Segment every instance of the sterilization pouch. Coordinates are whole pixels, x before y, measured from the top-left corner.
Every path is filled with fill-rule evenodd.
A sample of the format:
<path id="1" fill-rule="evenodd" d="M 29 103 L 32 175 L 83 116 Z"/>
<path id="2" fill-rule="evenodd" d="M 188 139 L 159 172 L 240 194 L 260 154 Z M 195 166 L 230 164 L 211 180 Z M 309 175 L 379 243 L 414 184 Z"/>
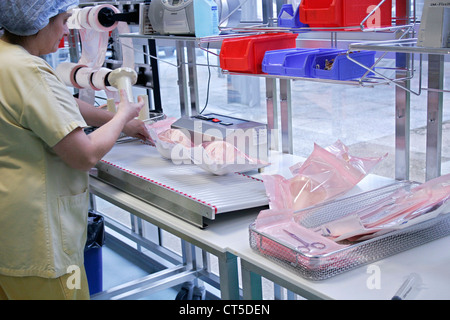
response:
<path id="1" fill-rule="evenodd" d="M 172 129 L 171 126 L 177 119 L 172 117 L 146 125 L 151 138 L 150 144 L 154 145 L 161 156 L 166 159 L 171 159 L 175 164 L 190 163 L 190 153 L 189 149 L 194 145 L 188 136 L 178 129 Z"/>
<path id="2" fill-rule="evenodd" d="M 263 233 L 267 236 L 261 244 L 261 248 L 264 248 L 264 253 L 269 254 L 275 254 L 282 257 L 288 261 L 295 261 L 296 255 L 287 248 L 292 248 L 301 253 L 312 256 L 316 255 L 320 255 L 335 251 L 347 247 L 344 245 L 338 244 L 317 232 L 304 227 L 292 219 L 293 214 L 292 210 L 273 210 L 269 209 L 261 211 L 255 223 L 255 229 Z M 284 245 L 288 247 L 283 249 Z M 273 242 L 270 238 L 274 239 Z"/>
<path id="3" fill-rule="evenodd" d="M 158 140 L 158 134 L 171 128 L 171 126 L 177 119 L 173 117 L 169 117 L 162 120 L 156 121 L 157 122 L 151 121 L 150 123 L 146 123 L 147 131 L 148 129 L 151 139 L 152 140 L 148 141 L 149 143 L 155 145 L 155 141 Z"/>
<path id="4" fill-rule="evenodd" d="M 352 213 L 342 218 L 326 224 L 321 227 L 322 233 L 335 241 L 349 240 L 352 241 L 359 241 L 378 236 L 384 233 L 403 228 L 413 225 L 446 213 L 450 210 L 450 174 L 448 174 L 428 181 L 409 190 L 403 188 L 369 206 Z"/>
<path id="5" fill-rule="evenodd" d="M 161 156 L 167 159 L 171 159 L 176 164 L 182 164 L 178 161 L 183 161 L 184 164 L 188 159 L 190 163 L 190 148 L 194 145 L 191 141 L 181 130 L 177 129 L 168 129 L 159 133 L 155 142 L 156 147 Z"/>
<path id="6" fill-rule="evenodd" d="M 205 170 L 216 175 L 224 175 L 230 173 L 241 172 L 245 172 L 263 167 L 269 165 L 269 163 L 249 156 L 231 144 L 225 141 L 219 140 L 215 141 L 205 142 L 198 146 L 191 148 L 191 158 L 193 163 Z"/>
<path id="7" fill-rule="evenodd" d="M 325 149 L 315 144 L 314 149 L 310 156 L 303 163 L 299 163 L 291 167 L 292 178 L 286 178 L 280 175 L 264 175 L 263 179 L 269 199 L 270 208 L 275 210 L 290 209 L 297 211 L 344 194 L 355 186 L 359 182 L 382 160 L 388 155 L 380 157 L 366 158 L 356 157 L 349 154 L 348 149 L 340 140 Z"/>

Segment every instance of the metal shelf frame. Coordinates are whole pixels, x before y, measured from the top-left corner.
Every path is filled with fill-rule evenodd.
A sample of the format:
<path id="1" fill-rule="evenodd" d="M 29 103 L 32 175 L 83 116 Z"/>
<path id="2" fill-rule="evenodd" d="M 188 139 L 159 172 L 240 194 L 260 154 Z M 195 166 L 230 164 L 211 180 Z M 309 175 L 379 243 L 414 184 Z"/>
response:
<path id="1" fill-rule="evenodd" d="M 427 127 L 426 150 L 426 174 L 425 179 L 428 180 L 438 177 L 441 173 L 442 128 L 443 106 L 443 93 L 448 91 L 444 89 L 444 75 L 445 69 L 444 56 L 450 54 L 450 48 L 439 48 L 421 47 L 417 46 L 417 39 L 413 38 L 390 41 L 357 43 L 349 45 L 349 50 L 372 50 L 388 52 L 393 52 L 406 55 L 416 54 L 420 54 L 420 64 L 422 61 L 422 55 L 428 55 L 428 88 L 422 88 L 422 82 L 420 78 L 419 90 L 417 94 L 421 94 L 422 89 L 427 91 Z M 408 92 L 413 93 L 409 88 L 393 81 L 394 85 Z M 420 69 L 420 77 L 423 76 Z M 422 63 L 419 68 L 422 69 Z"/>

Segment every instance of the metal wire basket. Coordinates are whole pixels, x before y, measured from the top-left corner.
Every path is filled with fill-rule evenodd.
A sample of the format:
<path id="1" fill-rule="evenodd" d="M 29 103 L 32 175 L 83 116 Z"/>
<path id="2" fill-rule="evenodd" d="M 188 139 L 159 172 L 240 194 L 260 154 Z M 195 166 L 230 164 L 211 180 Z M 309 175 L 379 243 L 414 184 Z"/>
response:
<path id="1" fill-rule="evenodd" d="M 306 279 L 315 280 L 323 280 L 353 269 L 399 253 L 445 236 L 450 235 L 450 214 L 445 214 L 429 220 L 361 242 L 350 243 L 344 248 L 321 255 L 313 255 L 301 252 L 295 248 L 269 235 L 255 229 L 255 222 L 249 226 L 250 246 L 256 251 L 274 261 L 290 268 Z M 302 210 L 295 220 L 304 227 L 314 229 L 324 223 L 329 222 L 344 216 L 385 197 L 400 188 L 409 188 L 415 184 L 409 182 L 402 182 L 340 200 L 333 201 Z"/>

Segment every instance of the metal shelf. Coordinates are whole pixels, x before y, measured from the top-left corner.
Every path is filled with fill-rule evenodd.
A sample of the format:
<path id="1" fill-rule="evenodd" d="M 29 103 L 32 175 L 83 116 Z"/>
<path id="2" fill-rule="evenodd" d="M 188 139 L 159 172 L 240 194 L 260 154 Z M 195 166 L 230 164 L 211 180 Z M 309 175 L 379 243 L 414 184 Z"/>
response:
<path id="1" fill-rule="evenodd" d="M 150 34 L 130 33 L 123 33 L 125 34 L 120 34 L 119 37 L 129 38 L 148 39 L 156 39 L 154 40 L 161 39 L 169 40 L 190 41 L 197 41 L 201 39 L 194 36 L 180 35 L 168 35 Z"/>
<path id="2" fill-rule="evenodd" d="M 389 52 L 406 53 L 428 54 L 432 54 L 443 55 L 450 54 L 450 48 L 442 48 L 420 47 L 417 46 L 417 38 L 410 38 L 408 39 L 393 40 L 383 41 L 370 42 L 354 43 L 349 45 L 349 50 L 369 50 Z"/>
<path id="3" fill-rule="evenodd" d="M 297 81 L 305 81 L 325 83 L 334 84 L 338 84 L 354 86 L 362 86 L 367 87 L 382 84 L 389 84 L 385 81 L 379 83 L 376 78 L 366 78 L 367 80 L 336 80 L 319 78 L 303 77 L 284 76 L 280 75 L 260 74 L 254 74 L 244 73 L 230 72 L 225 70 L 221 73 L 229 75 L 249 76 L 260 77 L 270 79 L 277 79 Z M 373 80 L 375 81 L 368 81 Z"/>

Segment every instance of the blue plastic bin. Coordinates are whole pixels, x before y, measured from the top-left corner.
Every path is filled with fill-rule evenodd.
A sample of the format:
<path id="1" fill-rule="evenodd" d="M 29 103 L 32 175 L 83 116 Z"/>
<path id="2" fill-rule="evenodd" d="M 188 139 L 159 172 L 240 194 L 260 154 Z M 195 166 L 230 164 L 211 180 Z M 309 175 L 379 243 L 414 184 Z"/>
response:
<path id="1" fill-rule="evenodd" d="M 331 54 L 340 52 L 344 51 L 342 50 L 322 48 L 317 49 L 312 49 L 304 52 L 300 52 L 296 54 L 287 55 L 284 63 L 285 71 L 285 75 L 289 76 L 300 77 L 313 77 L 312 73 L 314 64 L 314 58 L 318 55 L 323 53 L 327 53 Z"/>
<path id="2" fill-rule="evenodd" d="M 102 247 L 98 248 L 91 248 L 84 252 L 84 264 L 88 281 L 89 291 L 90 295 L 92 295 L 103 291 L 103 274 L 102 251 Z"/>
<path id="3" fill-rule="evenodd" d="M 362 77 L 367 71 L 367 70 L 347 58 L 346 51 L 339 53 L 325 53 L 316 55 L 313 60 L 312 64 L 313 68 L 311 76 L 317 78 L 337 80 L 350 80 Z M 374 63 L 375 59 L 375 51 L 362 51 L 360 52 L 354 52 L 349 54 L 353 59 L 370 68 Z M 326 71 L 324 68 L 327 60 L 331 61 L 334 60 L 330 69 Z M 373 75 L 373 72 L 368 75 Z"/>
<path id="4" fill-rule="evenodd" d="M 307 51 L 313 51 L 316 49 L 296 48 L 291 49 L 287 49 L 275 50 L 267 51 L 263 59 L 262 66 L 262 71 L 269 74 L 276 75 L 286 75 L 285 68 L 285 62 L 286 56 L 292 54 L 303 53 Z"/>
<path id="5" fill-rule="evenodd" d="M 84 265 L 88 282 L 90 295 L 103 291 L 103 274 L 102 251 L 102 247 L 105 241 L 105 224 L 104 217 L 90 210 L 88 214 L 87 238 L 84 250 Z"/>
<path id="6" fill-rule="evenodd" d="M 297 28 L 308 27 L 308 25 L 301 22 L 299 16 L 299 8 L 298 6 L 294 12 L 293 4 L 283 4 L 283 5 L 277 18 L 279 28 L 280 27 L 293 28 Z"/>

